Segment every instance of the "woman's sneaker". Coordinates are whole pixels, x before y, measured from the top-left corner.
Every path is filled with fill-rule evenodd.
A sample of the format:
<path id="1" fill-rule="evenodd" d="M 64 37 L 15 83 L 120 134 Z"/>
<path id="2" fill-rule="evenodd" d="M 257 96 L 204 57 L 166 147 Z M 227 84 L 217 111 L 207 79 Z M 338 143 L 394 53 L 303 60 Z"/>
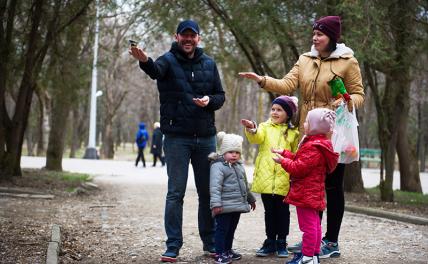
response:
<path id="1" fill-rule="evenodd" d="M 276 241 L 272 239 L 266 239 L 263 244 L 263 245 L 260 249 L 256 251 L 256 256 L 263 257 L 265 257 L 276 252 L 276 245 L 275 243 Z"/>
<path id="2" fill-rule="evenodd" d="M 339 248 L 338 243 L 331 242 L 327 241 L 329 240 L 323 239 L 319 257 L 320 259 L 331 258 L 340 257 L 340 253 L 341 255 Z"/>
<path id="3" fill-rule="evenodd" d="M 276 250 L 277 256 L 281 258 L 285 258 L 288 257 L 287 244 L 285 239 L 278 239 L 276 242 Z"/>
<path id="4" fill-rule="evenodd" d="M 301 251 L 302 246 L 302 242 L 301 241 L 291 246 L 288 246 L 288 251 L 294 253 L 300 253 Z"/>

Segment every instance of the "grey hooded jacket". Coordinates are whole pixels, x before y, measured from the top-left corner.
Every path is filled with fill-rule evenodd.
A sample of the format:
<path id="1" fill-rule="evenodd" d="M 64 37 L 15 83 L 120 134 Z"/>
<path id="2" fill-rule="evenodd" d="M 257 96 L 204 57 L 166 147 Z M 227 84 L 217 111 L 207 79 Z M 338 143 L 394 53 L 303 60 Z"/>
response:
<path id="1" fill-rule="evenodd" d="M 240 212 L 245 213 L 251 210 L 249 203 L 256 202 L 255 198 L 249 190 L 245 170 L 241 162 L 237 162 L 233 164 L 226 162 L 223 157 L 217 154 L 212 154 L 208 157 L 211 159 L 210 180 L 210 208 L 218 207 L 222 207 L 223 209 L 222 213 Z"/>

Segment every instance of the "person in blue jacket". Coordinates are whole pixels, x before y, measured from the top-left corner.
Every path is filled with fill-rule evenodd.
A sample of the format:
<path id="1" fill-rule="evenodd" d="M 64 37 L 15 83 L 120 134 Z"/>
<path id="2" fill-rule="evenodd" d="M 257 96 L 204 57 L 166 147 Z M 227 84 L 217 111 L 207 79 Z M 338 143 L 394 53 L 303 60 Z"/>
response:
<path id="1" fill-rule="evenodd" d="M 221 108 L 225 100 L 225 97 L 216 63 L 198 47 L 200 41 L 199 26 L 195 21 L 187 20 L 180 22 L 176 30 L 175 39 L 169 51 L 164 54 L 154 61 L 140 47 L 131 45 L 129 52 L 139 63 L 140 68 L 153 79 L 157 80 L 160 103 L 160 118 L 161 130 L 164 135 L 164 149 L 167 167 L 168 181 L 168 189 L 165 208 L 164 223 L 167 237 L 166 244 L 167 250 L 161 255 L 161 262 L 176 262 L 179 251 L 183 244 L 182 228 L 183 212 L 183 200 L 186 190 L 189 162 L 191 162 L 193 168 L 199 203 L 198 214 L 198 222 L 199 234 L 203 244 L 203 249 L 206 254 L 215 255 L 214 238 L 214 221 L 211 216 L 209 184 L 210 174 L 210 166 L 207 156 L 216 149 L 216 142 L 215 111 Z"/>
<path id="2" fill-rule="evenodd" d="M 143 167 L 147 167 L 146 166 L 144 155 L 144 149 L 147 143 L 148 138 L 149 138 L 147 130 L 145 128 L 145 123 L 143 122 L 142 121 L 139 125 L 139 129 L 136 134 L 136 138 L 135 141 L 138 147 L 138 153 L 135 165 L 137 168 L 140 158 L 143 164 Z"/>

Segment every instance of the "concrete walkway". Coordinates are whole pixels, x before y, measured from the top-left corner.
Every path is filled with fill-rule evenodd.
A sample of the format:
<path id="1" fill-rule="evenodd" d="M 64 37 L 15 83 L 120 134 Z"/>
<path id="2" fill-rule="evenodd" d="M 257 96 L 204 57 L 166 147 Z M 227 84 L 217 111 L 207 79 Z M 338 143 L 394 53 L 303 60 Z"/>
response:
<path id="1" fill-rule="evenodd" d="M 167 181 L 166 169 L 159 166 L 155 168 L 151 167 L 151 162 L 145 162 L 148 166 L 144 169 L 140 163 L 139 168 L 134 167 L 134 162 L 130 161 L 98 160 L 74 159 L 63 159 L 63 169 L 66 171 L 92 174 L 101 176 L 102 177 L 111 177 L 113 182 L 116 179 L 122 182 L 127 181 L 133 182 L 143 180 L 147 183 L 160 184 L 165 184 Z M 362 173 L 364 185 L 367 188 L 374 187 L 379 185 L 380 178 L 378 169 L 366 169 L 362 168 Z M 46 160 L 44 157 L 34 157 L 22 156 L 21 163 L 22 168 L 41 168 L 45 166 Z M 428 195 L 428 171 L 420 174 L 423 193 Z M 399 189 L 400 182 L 399 177 L 399 171 L 394 172 L 393 189 Z M 252 166 L 246 166 L 248 180 L 252 183 L 252 178 L 254 167 Z M 188 186 L 194 186 L 193 172 L 190 165 L 190 171 L 188 183 Z M 134 177 L 137 175 L 144 175 L 144 179 Z"/>

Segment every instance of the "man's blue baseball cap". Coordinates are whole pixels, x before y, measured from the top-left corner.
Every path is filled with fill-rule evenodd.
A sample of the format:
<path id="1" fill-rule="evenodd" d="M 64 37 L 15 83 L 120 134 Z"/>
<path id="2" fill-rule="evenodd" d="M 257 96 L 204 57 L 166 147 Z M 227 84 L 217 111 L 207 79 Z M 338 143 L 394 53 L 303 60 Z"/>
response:
<path id="1" fill-rule="evenodd" d="M 180 34 L 187 29 L 189 29 L 191 30 L 197 34 L 199 34 L 199 27 L 197 23 L 195 21 L 191 20 L 185 20 L 181 22 L 180 22 L 175 33 Z"/>

